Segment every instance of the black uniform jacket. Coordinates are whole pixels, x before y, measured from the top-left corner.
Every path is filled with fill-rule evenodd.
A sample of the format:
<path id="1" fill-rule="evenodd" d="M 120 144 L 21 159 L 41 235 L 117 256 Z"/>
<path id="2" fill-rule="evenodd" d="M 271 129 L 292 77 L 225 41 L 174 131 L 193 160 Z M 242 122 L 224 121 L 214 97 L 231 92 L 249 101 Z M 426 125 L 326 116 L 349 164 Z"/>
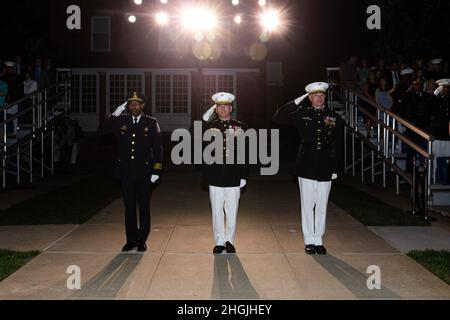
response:
<path id="1" fill-rule="evenodd" d="M 440 95 L 434 98 L 433 102 L 432 111 L 432 117 L 431 132 L 435 137 L 436 140 L 450 141 L 449 124 L 450 126 L 450 96 L 445 96 Z"/>
<path id="2" fill-rule="evenodd" d="M 296 126 L 302 139 L 294 171 L 297 176 L 308 179 L 320 181 L 331 181 L 333 173 L 340 174 L 343 167 L 342 159 L 343 155 L 344 121 L 334 112 L 326 108 L 318 109 L 311 107 L 298 106 L 292 101 L 279 108 L 273 117 L 273 121 L 279 124 L 288 124 Z"/>
<path id="3" fill-rule="evenodd" d="M 220 131 L 223 141 L 223 164 L 209 164 L 203 163 L 202 173 L 202 184 L 219 187 L 236 187 L 240 186 L 240 180 L 248 178 L 249 171 L 248 156 L 248 146 L 246 146 L 245 164 L 238 164 L 238 159 L 237 136 L 249 128 L 243 123 L 235 120 L 223 121 L 216 119 L 209 122 L 203 122 L 203 130 L 204 132 L 210 129 Z M 229 137 L 233 137 L 234 141 L 234 154 L 231 154 L 231 151 L 226 148 L 226 141 L 227 137 L 226 133 L 227 129 L 230 134 Z M 227 158 L 234 156 L 234 164 L 226 164 Z M 208 142 L 203 145 L 205 146 L 210 143 Z"/>
<path id="4" fill-rule="evenodd" d="M 121 180 L 129 178 L 136 180 L 141 180 L 150 179 L 152 174 L 160 175 L 162 168 L 162 146 L 159 126 L 156 119 L 143 114 L 137 124 L 133 124 L 133 119 L 131 115 L 118 117 L 110 116 L 99 125 L 98 134 L 114 134 L 118 147 L 119 154 L 114 166 L 114 179 Z"/>

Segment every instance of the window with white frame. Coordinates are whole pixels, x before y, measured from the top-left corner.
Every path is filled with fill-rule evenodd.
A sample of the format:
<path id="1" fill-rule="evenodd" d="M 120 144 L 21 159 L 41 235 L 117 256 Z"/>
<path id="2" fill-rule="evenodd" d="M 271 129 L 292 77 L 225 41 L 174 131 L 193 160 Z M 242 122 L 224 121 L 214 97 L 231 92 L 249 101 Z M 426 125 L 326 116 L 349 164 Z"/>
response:
<path id="1" fill-rule="evenodd" d="M 154 112 L 160 114 L 185 114 L 189 113 L 190 107 L 190 78 L 188 74 L 154 74 L 154 88 L 155 92 L 154 101 Z"/>
<path id="2" fill-rule="evenodd" d="M 109 74 L 109 102 L 110 112 L 113 112 L 117 107 L 123 103 L 132 92 L 137 92 L 142 94 L 144 91 L 144 85 L 143 74 Z"/>
<path id="3" fill-rule="evenodd" d="M 98 108 L 97 107 L 97 90 L 98 86 L 97 81 L 97 74 L 73 74 L 71 80 L 72 78 L 71 89 L 71 100 L 72 108 L 73 112 L 77 113 L 88 114 L 97 113 Z"/>
<path id="4" fill-rule="evenodd" d="M 173 101 L 173 113 L 188 113 L 188 75 L 173 75 L 173 93 L 172 97 Z"/>
<path id="5" fill-rule="evenodd" d="M 111 16 L 92 16 L 91 19 L 91 51 L 111 51 Z"/>
<path id="6" fill-rule="evenodd" d="M 75 112 L 79 112 L 80 107 L 81 95 L 81 91 L 80 80 L 81 76 L 78 74 L 73 74 L 71 78 L 71 106 L 73 111 Z"/>
<path id="7" fill-rule="evenodd" d="M 97 75 L 82 75 L 81 78 L 82 96 L 81 113 L 97 113 Z"/>
<path id="8" fill-rule="evenodd" d="M 205 74 L 202 78 L 202 107 L 204 112 L 205 111 L 212 106 L 212 97 L 215 93 L 220 92 L 227 92 L 235 94 L 235 78 L 233 74 Z"/>

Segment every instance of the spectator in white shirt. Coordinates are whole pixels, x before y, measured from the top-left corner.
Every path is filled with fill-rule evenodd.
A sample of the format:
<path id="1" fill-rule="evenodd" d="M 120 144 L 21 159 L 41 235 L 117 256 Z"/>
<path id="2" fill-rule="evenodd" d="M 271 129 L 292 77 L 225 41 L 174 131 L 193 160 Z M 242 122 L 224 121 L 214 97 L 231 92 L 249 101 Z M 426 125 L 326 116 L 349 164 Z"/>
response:
<path id="1" fill-rule="evenodd" d="M 23 102 L 20 106 L 21 112 L 25 110 L 27 110 L 27 111 L 24 115 L 20 117 L 20 122 L 21 124 L 30 125 L 32 122 L 32 113 L 31 109 L 30 109 L 33 103 L 32 97 Z M 24 97 L 38 90 L 38 86 L 37 82 L 32 79 L 30 73 L 25 71 L 24 75 L 23 88 Z"/>
<path id="2" fill-rule="evenodd" d="M 25 82 L 24 80 L 23 82 L 24 94 L 25 96 L 30 94 L 38 90 L 38 86 L 37 82 L 33 80 L 28 72 L 27 71 L 24 75 Z"/>
<path id="3" fill-rule="evenodd" d="M 387 85 L 387 82 L 385 78 L 382 78 L 379 83 L 379 87 L 375 92 L 375 96 L 376 102 L 385 108 L 389 110 L 391 109 L 393 104 L 393 100 Z"/>

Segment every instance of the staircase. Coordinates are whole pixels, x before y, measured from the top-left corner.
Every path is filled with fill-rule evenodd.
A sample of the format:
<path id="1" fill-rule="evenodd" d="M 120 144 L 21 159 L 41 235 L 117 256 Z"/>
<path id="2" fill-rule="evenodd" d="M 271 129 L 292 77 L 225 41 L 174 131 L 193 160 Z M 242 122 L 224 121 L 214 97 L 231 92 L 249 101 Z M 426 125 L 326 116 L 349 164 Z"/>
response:
<path id="1" fill-rule="evenodd" d="M 0 107 L 0 111 L 6 120 L 0 121 L 0 157 L 1 161 L 0 166 L 1 175 L 0 192 L 25 181 L 32 183 L 37 178 L 43 178 L 54 173 L 55 129 L 55 124 L 58 120 L 67 115 L 70 109 L 70 82 L 63 81 L 42 89 L 7 105 Z"/>

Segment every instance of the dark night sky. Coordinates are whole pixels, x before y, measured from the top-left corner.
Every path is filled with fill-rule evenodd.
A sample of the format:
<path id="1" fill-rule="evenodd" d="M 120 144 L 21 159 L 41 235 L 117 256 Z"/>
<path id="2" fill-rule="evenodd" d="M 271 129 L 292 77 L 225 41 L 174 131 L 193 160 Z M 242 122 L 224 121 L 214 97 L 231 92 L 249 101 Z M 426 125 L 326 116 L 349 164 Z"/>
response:
<path id="1" fill-rule="evenodd" d="M 413 1 L 395 0 L 293 0 L 289 8 L 289 17 L 292 24 L 287 35 L 279 40 L 287 44 L 288 51 L 283 52 L 285 63 L 289 64 L 289 70 L 292 76 L 298 75 L 303 79 L 322 76 L 324 66 L 337 65 L 352 54 L 370 58 L 383 57 L 388 60 L 401 53 L 405 58 L 420 56 L 427 58 L 439 56 L 445 58 L 449 56 L 449 46 L 450 23 L 447 16 L 450 11 L 450 1 L 446 0 Z M 12 58 L 16 53 L 20 53 L 30 60 L 33 56 L 52 56 L 52 52 L 46 52 L 47 14 L 48 8 L 54 0 L 8 0 L 2 3 L 4 11 L 11 13 L 2 18 L 0 35 L 3 40 L 0 52 L 2 58 Z M 369 31 L 366 27 L 366 7 L 371 4 L 379 4 L 382 10 L 382 31 Z"/>

